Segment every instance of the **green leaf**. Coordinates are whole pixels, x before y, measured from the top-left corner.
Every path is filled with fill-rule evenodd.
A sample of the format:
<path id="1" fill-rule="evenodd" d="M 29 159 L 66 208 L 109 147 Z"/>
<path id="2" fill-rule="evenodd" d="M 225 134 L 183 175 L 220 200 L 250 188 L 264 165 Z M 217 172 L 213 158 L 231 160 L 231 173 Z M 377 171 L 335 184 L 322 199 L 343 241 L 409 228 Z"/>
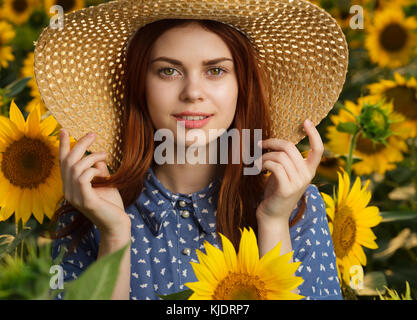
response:
<path id="1" fill-rule="evenodd" d="M 6 245 L 1 247 L 0 250 L 0 260 L 7 254 L 8 254 L 14 251 L 15 249 L 24 239 L 34 235 L 37 231 L 38 230 L 28 229 L 22 229 L 15 237 L 12 242 L 10 242 L 6 247 Z"/>
<path id="2" fill-rule="evenodd" d="M 84 271 L 78 279 L 65 283 L 65 287 L 64 300 L 110 300 L 116 283 L 119 272 L 119 266 L 126 248 L 130 245 L 131 241 L 129 241 L 124 247 L 95 261 Z"/>
<path id="3" fill-rule="evenodd" d="M 6 91 L 5 96 L 9 98 L 13 98 L 14 97 L 23 90 L 27 83 L 31 78 L 32 77 L 28 77 L 24 78 L 18 79 L 7 86 L 5 87 Z"/>
<path id="4" fill-rule="evenodd" d="M 349 133 L 351 134 L 355 134 L 358 129 L 357 125 L 355 123 L 351 122 L 347 122 L 343 123 L 339 123 L 336 128 L 338 131 L 343 132 Z"/>
<path id="5" fill-rule="evenodd" d="M 380 212 L 380 213 L 383 218 L 381 222 L 388 222 L 404 220 L 408 220 L 417 218 L 417 212 L 399 211 L 382 211 L 384 212 Z"/>
<path id="6" fill-rule="evenodd" d="M 187 290 L 186 290 L 178 292 L 172 294 L 164 295 L 157 294 L 155 293 L 157 296 L 164 300 L 188 300 L 189 297 L 193 294 L 193 290 L 189 289 Z"/>

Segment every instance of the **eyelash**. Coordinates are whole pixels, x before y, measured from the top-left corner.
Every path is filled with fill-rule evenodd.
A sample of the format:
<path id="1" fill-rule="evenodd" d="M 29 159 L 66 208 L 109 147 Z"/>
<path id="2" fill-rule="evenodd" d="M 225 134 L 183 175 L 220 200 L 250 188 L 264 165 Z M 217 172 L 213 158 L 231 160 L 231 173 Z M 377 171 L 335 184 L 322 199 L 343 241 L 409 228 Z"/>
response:
<path id="1" fill-rule="evenodd" d="M 160 74 L 165 78 L 170 78 L 173 76 L 171 75 L 163 75 L 161 72 L 164 70 L 168 69 L 177 70 L 174 68 L 168 67 L 164 67 L 159 69 L 158 70 L 158 74 Z M 224 69 L 220 67 L 214 67 L 208 70 L 218 69 L 222 71 L 223 73 L 222 73 L 218 75 L 211 75 L 214 77 L 218 77 L 224 74 L 225 73 L 227 73 L 227 70 Z"/>

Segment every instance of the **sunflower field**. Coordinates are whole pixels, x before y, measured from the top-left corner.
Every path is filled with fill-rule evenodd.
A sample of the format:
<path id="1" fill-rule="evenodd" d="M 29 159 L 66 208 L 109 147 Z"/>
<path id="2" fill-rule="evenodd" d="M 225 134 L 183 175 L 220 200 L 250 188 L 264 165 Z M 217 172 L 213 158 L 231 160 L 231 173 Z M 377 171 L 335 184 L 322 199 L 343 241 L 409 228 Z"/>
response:
<path id="1" fill-rule="evenodd" d="M 327 11 L 337 20 L 345 35 L 349 46 L 349 65 L 345 85 L 337 103 L 328 115 L 317 127 L 325 144 L 325 151 L 312 183 L 318 187 L 323 197 L 336 256 L 338 274 L 344 299 L 361 300 L 417 300 L 417 0 L 310 0 L 316 5 Z M 55 13 L 51 8 L 57 4 L 66 13 L 106 1 L 101 0 L 0 0 L 0 299 L 54 299 L 53 267 L 60 263 L 51 259 L 51 240 L 47 235 L 53 214 L 63 201 L 62 184 L 59 165 L 59 131 L 61 127 L 44 105 L 38 90 L 33 71 L 34 43 Z M 73 281 L 66 292 L 66 299 L 109 299 L 116 279 L 102 279 L 107 270 L 117 268 L 121 258 L 121 250 L 94 263 L 86 271 L 85 276 Z M 85 288 L 103 280 L 102 291 L 87 296 Z M 309 146 L 307 136 L 297 146 L 304 156 L 308 153 Z M 251 230 L 245 232 L 245 241 L 256 241 Z M 273 298 L 278 299 L 294 298 L 298 295 L 287 293 Z M 290 283 L 295 286 L 302 280 L 293 278 Z M 294 271 L 298 265 L 284 267 Z"/>

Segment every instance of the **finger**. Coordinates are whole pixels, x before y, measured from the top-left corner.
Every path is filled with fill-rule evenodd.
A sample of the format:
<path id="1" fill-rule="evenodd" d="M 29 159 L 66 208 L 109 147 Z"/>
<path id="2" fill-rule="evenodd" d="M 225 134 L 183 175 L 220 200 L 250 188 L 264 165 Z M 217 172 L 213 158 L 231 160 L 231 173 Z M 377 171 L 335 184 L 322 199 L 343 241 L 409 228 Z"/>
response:
<path id="1" fill-rule="evenodd" d="M 307 167 L 309 168 L 311 174 L 314 175 L 318 166 L 320 163 L 324 149 L 322 140 L 318 131 L 312 122 L 307 119 L 303 124 L 306 132 L 309 138 L 309 142 L 311 147 L 311 151 L 310 151 L 306 160 Z"/>
<path id="2" fill-rule="evenodd" d="M 72 167 L 71 175 L 74 179 L 78 179 L 78 177 L 82 175 L 84 171 L 93 166 L 97 161 L 102 160 L 102 159 L 107 157 L 107 153 L 103 152 L 96 152 L 98 153 L 93 153 L 89 155 L 84 157 Z"/>
<path id="3" fill-rule="evenodd" d="M 269 152 L 262 155 L 263 161 L 271 160 L 281 164 L 284 168 L 288 177 L 289 180 L 294 183 L 298 183 L 300 179 L 298 171 L 289 157 L 285 152 L 281 151 L 279 152 Z"/>
<path id="4" fill-rule="evenodd" d="M 266 160 L 268 161 L 263 162 L 262 167 L 263 170 L 268 170 L 272 172 L 275 176 L 278 181 L 279 185 L 289 185 L 289 180 L 284 168 L 281 164 L 270 160 Z"/>
<path id="5" fill-rule="evenodd" d="M 306 171 L 307 167 L 304 159 L 294 144 L 288 141 L 280 139 L 274 138 L 269 138 L 271 139 L 262 140 L 262 148 L 270 149 L 276 151 L 282 151 L 286 152 L 289 157 L 292 161 L 298 172 L 301 174 Z"/>
<path id="6" fill-rule="evenodd" d="M 97 161 L 94 166 L 98 169 L 103 173 L 103 177 L 109 177 L 110 175 L 110 173 L 108 169 L 107 165 L 105 161 Z"/>
<path id="7" fill-rule="evenodd" d="M 62 128 L 60 132 L 60 136 L 59 153 L 60 166 L 61 172 L 61 176 L 64 177 L 64 173 L 63 162 L 65 158 L 66 158 L 70 151 L 70 146 L 68 134 L 64 128 Z"/>
<path id="8" fill-rule="evenodd" d="M 99 176 L 101 173 L 99 169 L 91 167 L 86 170 L 79 176 L 78 181 L 80 185 L 80 190 L 81 192 L 84 196 L 86 199 L 86 196 L 90 194 L 92 188 L 91 183 L 92 179 L 96 176 Z"/>
<path id="9" fill-rule="evenodd" d="M 73 148 L 68 156 L 68 157 L 67 161 L 69 166 L 70 166 L 79 161 L 85 153 L 88 147 L 94 142 L 95 138 L 96 137 L 94 133 L 89 133 L 81 138 L 76 144 Z"/>

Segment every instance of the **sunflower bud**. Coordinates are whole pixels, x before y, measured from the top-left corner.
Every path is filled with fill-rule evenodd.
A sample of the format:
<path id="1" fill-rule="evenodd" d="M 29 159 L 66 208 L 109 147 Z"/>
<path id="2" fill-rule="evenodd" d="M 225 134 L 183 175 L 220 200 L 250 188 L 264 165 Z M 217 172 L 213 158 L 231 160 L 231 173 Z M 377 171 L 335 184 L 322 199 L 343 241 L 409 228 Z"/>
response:
<path id="1" fill-rule="evenodd" d="M 386 104 L 384 99 L 374 103 L 368 101 L 364 102 L 363 107 L 359 116 L 359 124 L 362 130 L 362 136 L 371 140 L 373 144 L 380 143 L 386 145 L 387 143 L 387 138 L 394 133 L 390 130 L 390 127 L 393 122 L 390 120 L 387 108 L 385 106 Z"/>

